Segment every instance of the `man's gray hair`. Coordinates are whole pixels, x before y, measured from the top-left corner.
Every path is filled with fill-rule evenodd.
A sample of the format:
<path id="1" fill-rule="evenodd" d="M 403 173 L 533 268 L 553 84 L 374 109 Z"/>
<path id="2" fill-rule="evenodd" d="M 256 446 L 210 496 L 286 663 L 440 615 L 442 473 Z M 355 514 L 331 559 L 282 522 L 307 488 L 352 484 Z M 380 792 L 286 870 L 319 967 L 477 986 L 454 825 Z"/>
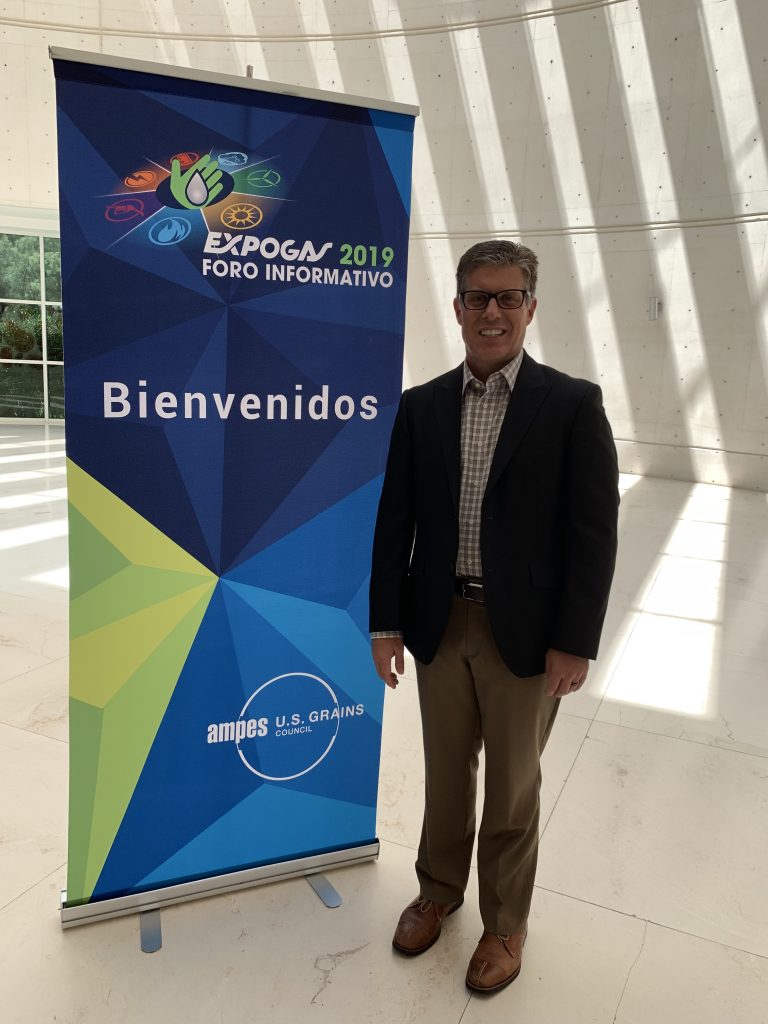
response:
<path id="1" fill-rule="evenodd" d="M 473 245 L 463 254 L 459 261 L 456 274 L 458 294 L 465 289 L 465 280 L 469 273 L 478 267 L 489 266 L 519 266 L 523 272 L 527 289 L 533 297 L 536 291 L 538 267 L 538 258 L 531 249 L 518 243 L 505 240 L 489 240 Z"/>

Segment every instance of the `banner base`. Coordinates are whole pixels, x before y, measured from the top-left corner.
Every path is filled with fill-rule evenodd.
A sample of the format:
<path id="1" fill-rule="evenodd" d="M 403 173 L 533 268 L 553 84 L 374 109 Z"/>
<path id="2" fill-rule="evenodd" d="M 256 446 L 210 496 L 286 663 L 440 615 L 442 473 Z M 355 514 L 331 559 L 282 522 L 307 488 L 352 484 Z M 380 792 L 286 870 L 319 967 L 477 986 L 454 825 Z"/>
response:
<path id="1" fill-rule="evenodd" d="M 326 907 L 333 909 L 342 905 L 342 898 L 335 888 L 324 875 L 319 873 L 307 876 L 307 881 L 317 895 Z"/>
<path id="2" fill-rule="evenodd" d="M 62 890 L 60 912 L 63 929 L 162 908 L 178 903 L 237 891 L 276 881 L 311 875 L 340 867 L 349 866 L 378 858 L 380 843 L 377 839 L 372 843 L 346 850 L 341 850 L 197 880 L 163 888 L 78 906 L 67 906 L 67 890 Z"/>

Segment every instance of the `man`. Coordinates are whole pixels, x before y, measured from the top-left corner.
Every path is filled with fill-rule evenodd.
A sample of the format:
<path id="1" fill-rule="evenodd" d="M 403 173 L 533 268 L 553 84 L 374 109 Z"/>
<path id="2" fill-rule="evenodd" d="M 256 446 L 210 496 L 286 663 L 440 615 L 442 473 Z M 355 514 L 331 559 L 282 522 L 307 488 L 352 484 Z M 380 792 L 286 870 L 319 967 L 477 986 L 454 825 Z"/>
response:
<path id="1" fill-rule="evenodd" d="M 562 698 L 582 687 L 598 647 L 615 562 L 618 499 L 616 450 L 597 386 L 535 363 L 522 346 L 536 309 L 537 257 L 530 249 L 509 241 L 487 241 L 471 247 L 459 260 L 454 308 L 466 350 L 465 364 L 403 394 L 393 430 L 375 533 L 370 597 L 372 649 L 378 675 L 393 688 L 403 670 L 404 643 L 416 660 L 425 756 L 425 815 L 416 868 L 421 892 L 400 917 L 392 945 L 404 955 L 420 955 L 438 939 L 444 919 L 462 904 L 474 842 L 476 778 L 479 751 L 484 745 L 486 792 L 478 841 L 479 900 L 484 932 L 467 970 L 467 986 L 478 991 L 495 992 L 513 981 L 520 971 L 537 858 L 540 772 L 538 763 Z"/>

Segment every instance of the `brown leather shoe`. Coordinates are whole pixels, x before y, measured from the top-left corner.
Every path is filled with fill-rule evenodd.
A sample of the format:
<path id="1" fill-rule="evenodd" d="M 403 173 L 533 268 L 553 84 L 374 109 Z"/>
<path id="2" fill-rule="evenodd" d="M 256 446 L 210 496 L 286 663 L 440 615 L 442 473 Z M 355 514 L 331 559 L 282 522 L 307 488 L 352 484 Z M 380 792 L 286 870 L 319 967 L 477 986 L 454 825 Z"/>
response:
<path id="1" fill-rule="evenodd" d="M 404 955 L 413 956 L 421 954 L 430 948 L 439 939 L 443 920 L 463 904 L 463 896 L 451 904 L 439 904 L 424 898 L 420 895 L 407 906 L 401 915 L 392 942 L 393 947 Z"/>
<path id="2" fill-rule="evenodd" d="M 521 970 L 522 949 L 528 932 L 523 932 L 516 935 L 498 935 L 485 931 L 470 961 L 466 978 L 466 985 L 471 989 L 479 992 L 488 993 L 499 991 L 515 980 Z"/>

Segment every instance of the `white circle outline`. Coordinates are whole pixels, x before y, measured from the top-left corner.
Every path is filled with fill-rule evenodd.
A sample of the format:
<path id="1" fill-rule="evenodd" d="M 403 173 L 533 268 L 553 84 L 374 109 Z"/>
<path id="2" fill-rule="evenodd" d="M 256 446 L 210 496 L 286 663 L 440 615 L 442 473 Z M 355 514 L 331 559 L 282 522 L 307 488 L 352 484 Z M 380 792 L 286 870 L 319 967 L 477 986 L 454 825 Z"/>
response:
<path id="1" fill-rule="evenodd" d="M 340 716 L 337 715 L 336 730 L 326 749 L 315 762 L 302 771 L 292 775 L 282 777 L 270 776 L 258 771 L 249 763 L 240 749 L 240 740 L 236 742 L 238 754 L 246 768 L 254 774 L 263 779 L 270 781 L 289 781 L 300 777 L 312 770 L 325 759 L 334 744 L 337 737 L 340 725 Z M 338 700 L 333 690 L 327 682 L 319 677 L 309 673 L 299 672 L 288 672 L 280 675 L 269 680 L 260 686 L 250 697 L 240 712 L 239 719 L 242 719 L 248 707 L 257 695 L 268 686 L 282 679 L 290 677 L 304 677 L 312 679 L 318 682 L 327 689 L 331 696 L 337 711 L 339 707 Z"/>

